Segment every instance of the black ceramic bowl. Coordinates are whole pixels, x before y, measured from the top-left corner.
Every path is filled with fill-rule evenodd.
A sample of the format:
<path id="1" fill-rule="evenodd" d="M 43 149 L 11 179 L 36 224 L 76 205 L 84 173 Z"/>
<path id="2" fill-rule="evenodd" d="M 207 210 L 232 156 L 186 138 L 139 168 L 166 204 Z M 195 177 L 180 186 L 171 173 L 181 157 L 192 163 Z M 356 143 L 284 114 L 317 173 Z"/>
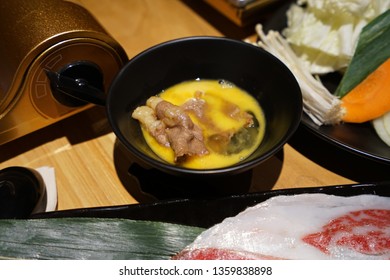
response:
<path id="1" fill-rule="evenodd" d="M 139 160 L 145 165 L 175 175 L 201 174 L 224 175 L 230 175 L 249 170 L 267 159 L 280 150 L 297 128 L 301 118 L 302 110 L 302 98 L 300 89 L 294 77 L 287 67 L 276 58 L 260 48 L 241 41 L 216 37 L 189 37 L 166 42 L 146 50 L 130 60 L 118 74 L 110 87 L 107 102 L 108 117 L 114 132 L 123 145 Z M 227 80 L 251 94 L 257 99 L 264 112 L 266 120 L 266 129 L 265 136 L 261 144 L 253 154 L 239 163 L 223 168 L 203 170 L 188 169 L 170 164 L 161 159 L 148 147 L 142 135 L 139 122 L 131 118 L 132 111 L 137 107 L 144 104 L 148 98 L 177 83 L 198 78 L 203 79 L 222 79 Z"/>

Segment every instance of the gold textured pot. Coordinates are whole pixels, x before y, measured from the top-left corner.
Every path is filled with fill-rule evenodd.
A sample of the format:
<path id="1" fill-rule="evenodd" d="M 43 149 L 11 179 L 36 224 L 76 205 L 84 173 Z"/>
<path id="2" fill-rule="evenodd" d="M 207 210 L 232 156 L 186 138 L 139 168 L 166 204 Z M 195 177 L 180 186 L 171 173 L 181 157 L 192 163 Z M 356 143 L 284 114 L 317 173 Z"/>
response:
<path id="1" fill-rule="evenodd" d="M 68 74 L 73 78 L 90 79 L 104 94 L 117 73 L 128 59 L 124 50 L 102 27 L 88 11 L 75 3 L 59 0 L 14 0 L 0 2 L 0 145 L 81 111 L 91 106 L 85 102 L 81 102 L 54 94 L 46 71 Z"/>

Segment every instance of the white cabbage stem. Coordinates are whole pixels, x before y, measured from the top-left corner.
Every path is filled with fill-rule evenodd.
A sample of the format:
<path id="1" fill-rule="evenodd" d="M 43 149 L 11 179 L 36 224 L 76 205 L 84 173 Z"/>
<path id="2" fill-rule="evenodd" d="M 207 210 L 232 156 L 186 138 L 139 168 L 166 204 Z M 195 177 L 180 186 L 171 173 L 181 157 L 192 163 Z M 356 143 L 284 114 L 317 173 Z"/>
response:
<path id="1" fill-rule="evenodd" d="M 315 78 L 310 72 L 308 68 L 294 52 L 286 40 L 276 31 L 271 31 L 266 35 L 263 31 L 262 25 L 259 23 L 256 27 L 256 31 L 260 39 L 255 45 L 259 46 L 275 56 L 287 66 L 296 78 L 302 92 L 304 112 L 318 125 L 331 125 L 340 123 L 345 112 L 344 108 L 341 105 L 341 100 L 337 97 L 330 93 L 320 80 Z"/>

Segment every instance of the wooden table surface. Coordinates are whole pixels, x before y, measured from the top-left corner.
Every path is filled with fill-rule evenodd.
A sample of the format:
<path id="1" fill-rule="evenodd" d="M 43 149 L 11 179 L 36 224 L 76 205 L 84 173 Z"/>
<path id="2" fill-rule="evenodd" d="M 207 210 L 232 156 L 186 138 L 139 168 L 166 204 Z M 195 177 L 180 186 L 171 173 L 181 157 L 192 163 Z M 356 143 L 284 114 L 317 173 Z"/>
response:
<path id="1" fill-rule="evenodd" d="M 14 165 L 36 168 L 42 166 L 51 166 L 55 168 L 58 193 L 58 210 L 89 207 L 129 204 L 151 201 L 150 197 L 132 186 L 135 182 L 126 177 L 128 166 L 126 154 L 118 143 L 106 119 L 104 108 L 94 107 L 81 113 L 6 144 L 0 146 L 0 169 Z M 170 39 L 195 35 L 235 36 L 233 31 L 239 30 L 205 4 L 190 5 L 192 1 L 164 0 L 99 0 L 73 0 L 88 9 L 106 29 L 125 49 L 130 58 L 147 48 Z M 260 191 L 276 189 L 350 184 L 356 182 L 386 180 L 388 167 L 353 155 L 328 144 L 309 133 L 304 127 L 300 127 L 293 137 L 276 156 L 272 157 L 253 171 L 252 180 L 255 184 L 249 191 Z M 225 32 L 221 31 L 221 26 L 225 27 Z M 220 23 L 214 23 L 217 18 Z"/>

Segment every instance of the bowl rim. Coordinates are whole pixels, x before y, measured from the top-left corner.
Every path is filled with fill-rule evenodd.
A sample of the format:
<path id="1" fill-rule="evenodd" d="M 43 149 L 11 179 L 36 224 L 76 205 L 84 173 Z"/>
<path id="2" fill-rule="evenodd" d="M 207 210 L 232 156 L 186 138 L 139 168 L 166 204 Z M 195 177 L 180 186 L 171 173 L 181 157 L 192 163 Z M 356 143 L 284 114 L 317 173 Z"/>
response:
<path id="1" fill-rule="evenodd" d="M 143 153 L 132 145 L 126 138 L 120 130 L 110 112 L 112 96 L 112 90 L 128 67 L 147 54 L 157 49 L 174 44 L 179 44 L 190 41 L 197 41 L 212 40 L 223 41 L 259 50 L 269 56 L 287 70 L 295 81 L 299 96 L 301 96 L 301 91 L 299 85 L 291 71 L 285 64 L 272 54 L 261 48 L 240 40 L 217 36 L 189 36 L 165 41 L 150 47 L 142 51 L 129 60 L 122 68 L 115 77 L 109 88 L 107 100 L 106 110 L 110 124 L 114 133 L 119 140 L 137 159 L 151 167 L 170 174 L 177 175 L 213 175 L 218 176 L 227 174 L 232 175 L 247 171 L 253 168 L 271 157 L 281 150 L 298 128 L 303 114 L 303 101 L 301 97 L 297 102 L 299 107 L 296 109 L 299 113 L 283 135 L 272 148 L 260 156 L 247 161 L 243 161 L 229 166 L 207 169 L 195 169 L 174 165 L 170 163 L 156 160 Z"/>

